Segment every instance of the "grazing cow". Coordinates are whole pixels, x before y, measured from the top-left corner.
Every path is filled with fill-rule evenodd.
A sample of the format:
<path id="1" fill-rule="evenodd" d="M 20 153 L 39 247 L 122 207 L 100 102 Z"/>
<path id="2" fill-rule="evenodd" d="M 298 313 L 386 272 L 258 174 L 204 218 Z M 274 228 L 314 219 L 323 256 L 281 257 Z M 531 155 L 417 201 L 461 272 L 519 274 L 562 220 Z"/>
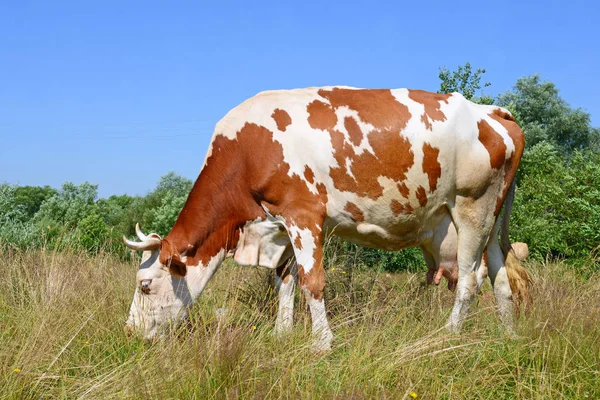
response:
<path id="1" fill-rule="evenodd" d="M 284 294 L 293 284 L 285 264 L 293 252 L 297 265 L 299 282 L 310 308 L 315 350 L 328 350 L 333 336 L 328 323 L 323 296 L 324 282 L 322 240 L 328 232 L 362 245 L 389 250 L 423 245 L 432 241 L 435 228 L 450 214 L 458 230 L 458 279 L 455 304 L 448 323 L 450 329 L 459 331 L 478 286 L 475 274 L 486 248 L 489 275 L 493 284 L 501 320 L 509 330 L 513 325 L 512 298 L 505 261 L 510 247 L 508 240 L 508 220 L 514 192 L 514 179 L 524 147 L 524 135 L 509 112 L 499 107 L 472 103 L 459 94 L 439 94 L 407 89 L 359 89 L 347 87 L 325 87 L 263 92 L 235 107 L 218 123 L 201 171 L 171 232 L 165 237 L 139 234 L 141 242 L 125 241 L 130 248 L 144 251 L 127 327 L 138 330 L 147 338 L 152 338 L 166 326 L 185 317 L 189 306 L 200 294 L 225 257 L 233 254 L 238 263 L 276 268 Z M 504 204 L 506 218 L 499 218 Z"/>

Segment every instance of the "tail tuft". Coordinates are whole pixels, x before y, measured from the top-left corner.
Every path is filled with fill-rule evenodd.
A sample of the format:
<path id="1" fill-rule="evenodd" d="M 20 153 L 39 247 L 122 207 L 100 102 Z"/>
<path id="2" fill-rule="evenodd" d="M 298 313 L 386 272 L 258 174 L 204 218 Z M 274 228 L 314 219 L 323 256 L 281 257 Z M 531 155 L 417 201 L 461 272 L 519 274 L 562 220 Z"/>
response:
<path id="1" fill-rule="evenodd" d="M 511 249 L 506 258 L 505 265 L 510 287 L 513 295 L 513 301 L 515 308 L 516 314 L 519 315 L 521 309 L 521 305 L 523 305 L 526 312 L 529 310 L 532 304 L 531 289 L 533 285 L 532 279 L 528 271 L 522 266 L 520 261 L 516 256 L 513 250 Z"/>
<path id="2" fill-rule="evenodd" d="M 513 302 L 518 316 L 523 303 L 526 311 L 531 307 L 532 299 L 530 292 L 532 287 L 533 281 L 528 271 L 522 266 L 520 261 L 510 243 L 509 236 L 509 220 L 515 193 L 516 183 L 514 179 L 505 200 L 501 234 L 501 246 L 505 259 L 505 265 L 510 287 L 513 295 Z"/>

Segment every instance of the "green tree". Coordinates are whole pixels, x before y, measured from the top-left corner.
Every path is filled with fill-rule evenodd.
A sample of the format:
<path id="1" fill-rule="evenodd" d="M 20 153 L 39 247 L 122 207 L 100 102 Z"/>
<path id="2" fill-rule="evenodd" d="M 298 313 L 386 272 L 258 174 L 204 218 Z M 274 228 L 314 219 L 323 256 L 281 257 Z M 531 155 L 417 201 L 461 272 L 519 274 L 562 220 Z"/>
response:
<path id="1" fill-rule="evenodd" d="M 36 235 L 36 231 L 34 227 L 28 220 L 26 206 L 17 201 L 17 187 L 7 184 L 0 184 L 0 247 L 20 247 L 24 248 L 32 245 Z"/>
<path id="2" fill-rule="evenodd" d="M 493 104 L 494 98 L 483 93 L 482 88 L 490 86 L 490 82 L 481 83 L 482 77 L 486 70 L 478 67 L 475 72 L 468 61 L 464 66 L 458 66 L 457 70 L 453 71 L 449 71 L 446 67 L 441 67 L 439 72 L 440 86 L 439 93 L 448 93 L 459 92 L 466 98 L 480 104 Z"/>
<path id="3" fill-rule="evenodd" d="M 173 226 L 186 201 L 187 196 L 177 196 L 175 192 L 166 191 L 162 197 L 160 206 L 149 211 L 149 215 L 152 222 L 148 227 L 152 232 L 156 232 L 163 237 L 169 233 Z"/>
<path id="4" fill-rule="evenodd" d="M 97 253 L 102 249 L 108 245 L 109 234 L 109 230 L 103 218 L 94 212 L 82 219 L 77 226 L 77 234 L 79 241 L 79 243 L 84 249 L 93 254 Z"/>
<path id="5" fill-rule="evenodd" d="M 39 210 L 44 201 L 58 193 L 56 190 L 47 185 L 43 187 L 33 186 L 17 186 L 15 189 L 14 204 L 23 206 L 24 213 L 23 217 L 27 220 L 31 219 Z"/>
<path id="6" fill-rule="evenodd" d="M 79 222 L 94 211 L 96 206 L 95 201 L 97 197 L 97 185 L 93 185 L 87 182 L 77 186 L 67 181 L 58 192 L 43 203 L 35 217 L 38 222 L 44 224 L 57 224 L 66 230 L 70 230 L 75 228 Z"/>
<path id="7" fill-rule="evenodd" d="M 187 196 L 192 189 L 193 183 L 190 179 L 184 177 L 172 171 L 161 177 L 153 193 L 155 194 L 170 193 L 177 197 Z"/>
<path id="8" fill-rule="evenodd" d="M 543 141 L 552 142 L 564 155 L 576 150 L 581 150 L 592 147 L 598 150 L 600 130 L 591 126 L 590 114 L 580 109 L 572 109 L 564 99 L 560 97 L 559 92 L 554 83 L 541 80 L 538 74 L 518 79 L 513 89 L 503 94 L 498 97 L 497 104 L 511 110 L 525 134 L 527 147 L 533 146 Z"/>
<path id="9" fill-rule="evenodd" d="M 173 172 L 169 173 L 161 177 L 154 191 L 150 193 L 138 204 L 136 204 L 137 210 L 134 214 L 137 219 L 142 225 L 144 232 L 155 232 L 161 235 L 165 235 L 169 232 L 182 208 L 193 185 L 192 181 Z"/>

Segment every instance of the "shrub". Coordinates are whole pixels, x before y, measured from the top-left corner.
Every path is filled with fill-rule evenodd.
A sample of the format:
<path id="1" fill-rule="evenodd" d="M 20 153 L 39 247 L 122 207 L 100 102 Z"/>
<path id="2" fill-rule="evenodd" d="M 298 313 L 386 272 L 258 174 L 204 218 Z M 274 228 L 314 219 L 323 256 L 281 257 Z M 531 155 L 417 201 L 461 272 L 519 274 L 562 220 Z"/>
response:
<path id="1" fill-rule="evenodd" d="M 589 257 L 590 251 L 600 245 L 600 156 L 592 152 L 574 152 L 570 159 L 564 159 L 555 145 L 542 141 L 524 154 L 519 174 L 514 209 L 511 220 L 511 230 L 516 240 L 528 242 L 534 257 L 541 258 L 548 256 L 555 258 L 569 257 L 583 259 Z"/>

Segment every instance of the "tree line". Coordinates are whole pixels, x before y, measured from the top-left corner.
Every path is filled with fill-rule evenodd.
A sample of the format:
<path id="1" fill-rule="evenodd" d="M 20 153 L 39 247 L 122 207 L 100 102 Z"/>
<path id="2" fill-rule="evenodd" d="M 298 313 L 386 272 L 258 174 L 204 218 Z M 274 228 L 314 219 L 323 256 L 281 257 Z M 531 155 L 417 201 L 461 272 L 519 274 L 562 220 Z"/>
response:
<path id="1" fill-rule="evenodd" d="M 482 81 L 485 69 L 474 69 L 467 63 L 454 71 L 440 68 L 440 93 L 459 92 L 476 103 L 500 105 L 510 110 L 525 133 L 526 147 L 518 174 L 516 196 L 511 219 L 511 240 L 528 242 L 533 259 L 567 259 L 583 273 L 597 270 L 600 265 L 600 129 L 592 126 L 589 113 L 579 108 L 573 108 L 561 97 L 555 84 L 535 75 L 520 78 L 511 89 L 495 97 L 485 94 L 484 90 L 491 84 Z M 145 231 L 167 235 L 192 188 L 192 181 L 171 171 L 159 180 L 155 189 L 144 196 L 114 195 L 107 198 L 98 198 L 97 186 L 86 182 L 80 185 L 66 183 L 60 188 L 0 184 L 0 249 L 20 249 L 43 248 L 51 249 L 74 248 L 92 253 L 109 252 L 125 257 L 129 255 L 121 241 L 122 235 L 133 236 L 135 223 L 139 222 Z M 345 253 L 351 262 L 391 270 L 424 268 L 425 264 L 418 250 L 410 249 L 393 253 L 364 248 L 334 239 L 331 243 L 332 254 Z"/>

